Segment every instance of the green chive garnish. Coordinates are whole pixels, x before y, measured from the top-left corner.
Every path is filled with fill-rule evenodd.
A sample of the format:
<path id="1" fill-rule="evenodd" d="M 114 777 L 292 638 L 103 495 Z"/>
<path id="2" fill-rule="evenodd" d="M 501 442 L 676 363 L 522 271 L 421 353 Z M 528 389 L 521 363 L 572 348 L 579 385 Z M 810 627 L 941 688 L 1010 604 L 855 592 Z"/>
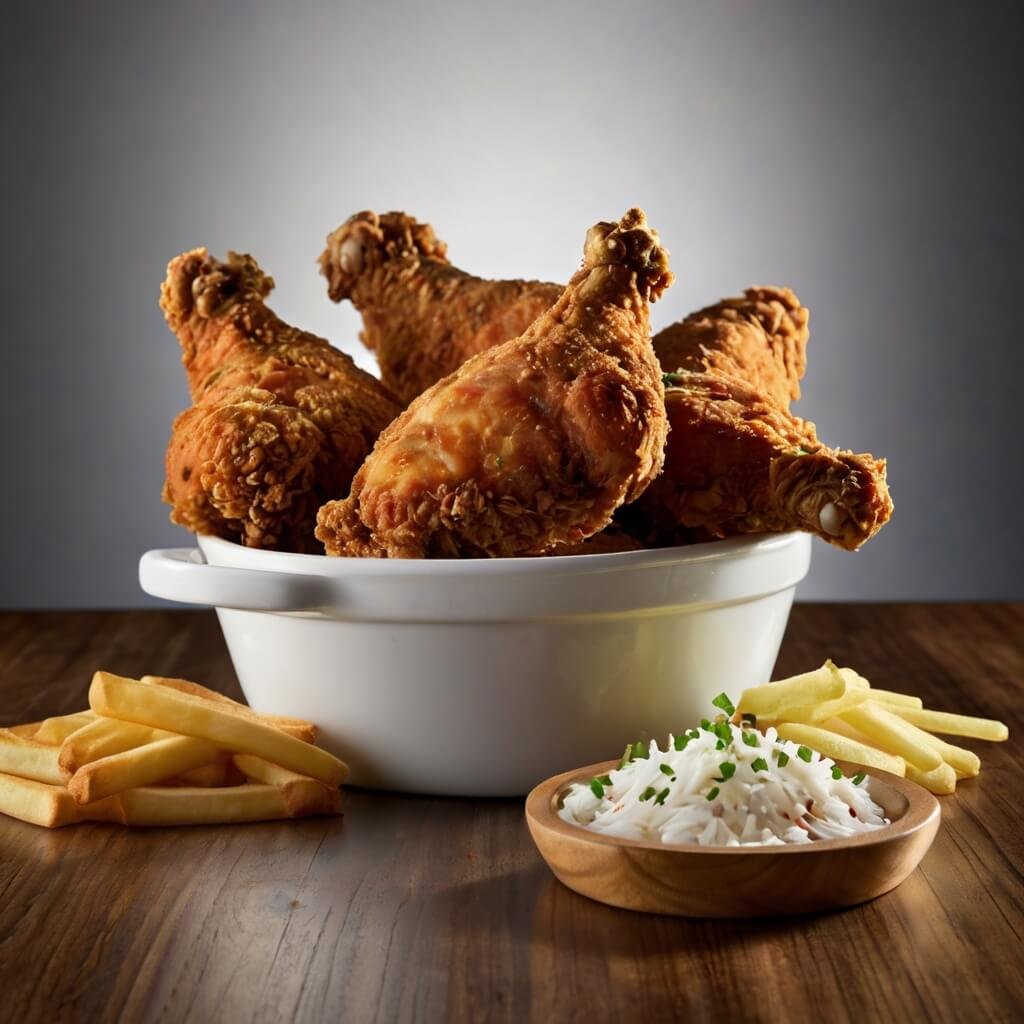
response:
<path id="1" fill-rule="evenodd" d="M 841 769 L 837 766 L 833 766 L 831 773 L 833 779 L 838 780 L 842 778 L 842 773 Z"/>
<path id="2" fill-rule="evenodd" d="M 747 746 L 756 747 L 759 745 L 759 734 L 752 731 L 743 731 L 742 736 L 743 741 Z"/>
<path id="3" fill-rule="evenodd" d="M 660 791 L 654 801 L 655 805 L 658 806 L 663 805 L 667 796 L 669 793 L 669 787 L 666 787 Z"/>
<path id="4" fill-rule="evenodd" d="M 706 798 L 708 801 L 712 801 L 718 796 L 719 792 L 719 787 L 716 786 L 707 792 Z"/>
<path id="5" fill-rule="evenodd" d="M 797 756 L 805 762 L 810 763 L 812 759 L 813 752 L 808 746 L 800 745 L 797 751 Z"/>
<path id="6" fill-rule="evenodd" d="M 632 759 L 647 759 L 649 756 L 649 747 L 642 741 L 638 741 L 633 745 L 632 754 Z"/>
<path id="7" fill-rule="evenodd" d="M 715 750 L 722 750 L 726 749 L 726 744 L 724 740 L 718 739 L 716 742 Z"/>
<path id="8" fill-rule="evenodd" d="M 705 718 L 700 721 L 700 728 L 705 731 L 711 731 L 711 722 Z"/>
<path id="9" fill-rule="evenodd" d="M 596 778 L 591 780 L 589 786 L 594 795 L 598 798 L 603 798 L 604 794 L 604 787 L 599 779 Z"/>
<path id="10" fill-rule="evenodd" d="M 666 373 L 662 375 L 662 382 L 664 387 L 670 387 L 680 383 L 683 379 L 681 374 L 677 373 Z"/>
<path id="11" fill-rule="evenodd" d="M 690 738 L 687 734 L 674 737 L 674 748 L 676 751 L 680 751 L 684 750 L 689 741 Z"/>
<path id="12" fill-rule="evenodd" d="M 784 767 L 788 763 L 790 759 L 788 754 L 783 751 L 779 751 L 777 754 L 777 763 L 779 767 Z"/>
<path id="13" fill-rule="evenodd" d="M 724 742 L 728 743 L 732 741 L 732 732 L 728 722 L 724 721 L 715 723 L 712 730 L 717 737 Z"/>
<path id="14" fill-rule="evenodd" d="M 657 791 L 652 787 L 648 786 L 643 792 L 638 799 L 642 802 L 646 801 L 650 799 L 655 795 Z"/>
<path id="15" fill-rule="evenodd" d="M 719 770 L 723 781 L 734 776 L 736 769 L 736 764 L 729 762 L 724 762 L 719 765 Z"/>
<path id="16" fill-rule="evenodd" d="M 853 777 L 852 782 L 855 785 L 859 785 L 863 782 L 867 775 L 863 772 L 859 772 Z"/>
<path id="17" fill-rule="evenodd" d="M 712 705 L 722 710 L 728 716 L 732 716 L 735 712 L 735 707 L 724 691 L 712 700 Z"/>
<path id="18" fill-rule="evenodd" d="M 768 771 L 769 767 L 767 762 L 763 757 L 758 757 L 751 762 L 751 766 L 754 771 Z"/>
<path id="19" fill-rule="evenodd" d="M 618 769 L 620 770 L 632 761 L 632 744 L 627 743 L 625 750 L 618 764 Z"/>
<path id="20" fill-rule="evenodd" d="M 659 770 L 664 774 L 670 776 L 674 775 L 674 769 L 667 764 L 664 763 L 659 766 Z"/>

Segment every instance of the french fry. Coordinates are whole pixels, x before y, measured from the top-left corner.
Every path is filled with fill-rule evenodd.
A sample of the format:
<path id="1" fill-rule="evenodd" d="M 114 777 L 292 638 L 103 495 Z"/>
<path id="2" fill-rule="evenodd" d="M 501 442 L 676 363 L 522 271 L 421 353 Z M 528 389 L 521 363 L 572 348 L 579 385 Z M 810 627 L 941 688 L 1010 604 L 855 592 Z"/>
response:
<path id="1" fill-rule="evenodd" d="M 99 717 L 66 738 L 60 748 L 59 764 L 66 778 L 70 778 L 82 766 L 91 762 L 150 742 L 155 738 L 153 729 L 109 718 Z"/>
<path id="2" fill-rule="evenodd" d="M 980 772 L 980 758 L 972 751 L 948 743 L 926 731 L 906 721 L 905 726 L 911 736 L 923 744 L 929 746 L 948 764 L 962 777 L 976 777 Z"/>
<path id="3" fill-rule="evenodd" d="M 27 822 L 49 828 L 56 828 L 84 821 L 114 822 L 134 826 L 163 826 L 244 822 L 339 813 L 327 787 L 319 786 L 303 804 L 290 807 L 280 789 L 273 785 L 247 784 L 224 788 L 164 788 L 148 787 L 128 790 L 115 796 L 85 805 L 78 805 L 65 788 L 0 773 L 0 812 Z"/>
<path id="4" fill-rule="evenodd" d="M 870 682 L 850 667 L 839 667 L 838 671 L 848 686 L 866 689 L 870 689 Z"/>
<path id="5" fill-rule="evenodd" d="M 842 697 L 846 690 L 845 680 L 831 661 L 827 661 L 819 668 L 810 672 L 745 690 L 741 696 L 736 709 L 741 713 L 751 713 L 761 717 L 777 717 L 780 707 L 809 705 Z"/>
<path id="6" fill-rule="evenodd" d="M 162 785 L 185 786 L 211 788 L 240 785 L 246 781 L 245 775 L 236 767 L 232 761 L 222 761 L 200 766 L 180 773 L 176 776 L 161 783 Z"/>
<path id="7" fill-rule="evenodd" d="M 980 774 L 981 766 L 981 758 L 972 751 L 950 744 L 935 737 L 930 737 L 934 742 L 936 750 L 947 764 L 954 768 L 958 778 L 971 778 L 976 777 Z"/>
<path id="8" fill-rule="evenodd" d="M 332 808 L 332 813 L 339 813 L 341 804 L 341 793 L 336 787 L 326 787 L 319 781 L 296 773 L 249 754 L 236 754 L 233 758 L 234 763 L 251 781 L 277 786 L 282 792 L 286 805 L 295 816 L 300 816 L 304 807 L 325 804 Z M 324 794 L 320 791 L 326 788 L 330 791 Z"/>
<path id="9" fill-rule="evenodd" d="M 144 788 L 127 790 L 116 798 L 120 803 L 123 823 L 127 825 L 150 826 L 194 825 L 281 819 L 298 816 L 289 809 L 283 794 L 277 786 L 255 783 L 219 789 L 203 788 Z M 319 787 L 325 795 L 321 803 L 308 803 L 299 810 L 303 816 L 335 814 L 326 796 L 326 787 Z"/>
<path id="10" fill-rule="evenodd" d="M 8 729 L 0 729 L 0 772 L 38 781 L 44 783 L 59 784 L 64 781 L 58 762 L 59 748 L 22 737 Z"/>
<path id="11" fill-rule="evenodd" d="M 88 804 L 131 788 L 147 786 L 209 763 L 218 757 L 218 748 L 208 741 L 186 736 L 173 736 L 153 741 L 91 762 L 80 767 L 67 783 L 68 790 L 78 804 Z"/>
<path id="12" fill-rule="evenodd" d="M 144 683 L 167 687 L 196 697 L 231 706 L 247 716 L 275 727 L 308 743 L 315 743 L 317 732 L 314 724 L 301 719 L 260 713 L 218 692 L 188 680 L 177 678 L 146 675 L 140 680 Z"/>
<path id="13" fill-rule="evenodd" d="M 42 724 L 42 720 L 36 722 L 14 725 L 7 727 L 8 731 L 21 738 L 33 738 Z"/>
<path id="14" fill-rule="evenodd" d="M 88 710 L 61 716 L 48 718 L 42 722 L 32 736 L 35 741 L 59 746 L 68 736 L 96 719 L 96 715 Z"/>
<path id="15" fill-rule="evenodd" d="M 779 738 L 807 746 L 835 760 L 842 760 L 880 769 L 901 776 L 906 775 L 906 766 L 903 759 L 839 734 L 815 726 L 785 722 L 776 726 Z"/>
<path id="16" fill-rule="evenodd" d="M 956 784 L 956 772 L 950 764 L 943 762 L 937 767 L 928 771 L 920 770 L 908 761 L 907 766 L 907 778 L 935 794 L 946 795 L 954 793 Z"/>
<path id="17" fill-rule="evenodd" d="M 347 773 L 347 765 L 315 745 L 316 727 L 305 720 L 262 714 L 191 681 L 147 676 L 145 682 L 97 672 L 93 679 L 89 710 L 0 729 L 0 812 L 49 828 L 85 821 L 115 822 L 127 825 L 177 825 L 265 820 L 340 813 L 341 795 L 338 786 Z M 236 764 L 231 755 L 238 755 L 250 775 Z"/>
<path id="18" fill-rule="evenodd" d="M 904 720 L 922 729 L 932 732 L 991 741 L 1004 741 L 1008 739 L 1008 728 L 1005 723 L 997 720 L 979 718 L 952 713 L 912 708 L 892 707 L 892 712 Z"/>
<path id="19" fill-rule="evenodd" d="M 120 808 L 111 800 L 80 808 L 63 786 L 54 785 L 0 773 L 0 812 L 27 822 L 49 828 L 57 828 L 83 820 L 102 821 L 120 821 Z"/>
<path id="20" fill-rule="evenodd" d="M 953 767 L 959 778 L 976 777 L 980 771 L 980 758 L 971 751 L 952 745 L 920 729 L 920 740 L 932 746 L 942 759 Z M 837 718 L 824 723 L 825 728 L 859 742 L 870 745 L 870 741 L 847 722 Z"/>
<path id="21" fill-rule="evenodd" d="M 821 727 L 827 730 L 838 734 L 866 746 L 872 746 L 871 740 L 847 722 L 840 718 L 832 718 L 821 724 Z"/>
<path id="22" fill-rule="evenodd" d="M 49 828 L 57 828 L 77 821 L 77 805 L 63 787 L 39 782 L 7 774 L 0 774 L 0 811 L 23 821 Z"/>
<path id="23" fill-rule="evenodd" d="M 813 704 L 780 707 L 776 714 L 777 720 L 809 724 L 820 724 L 843 713 L 844 711 L 863 703 L 869 698 L 870 690 L 848 685 L 844 694 L 836 699 Z"/>
<path id="24" fill-rule="evenodd" d="M 251 781 L 278 786 L 283 786 L 295 781 L 309 777 L 279 766 L 254 755 L 241 753 L 232 755 L 232 760 L 236 767 Z"/>
<path id="25" fill-rule="evenodd" d="M 868 680 L 852 669 L 846 667 L 838 669 L 849 686 L 871 691 L 868 698 L 882 704 L 921 708 L 923 704 L 921 698 L 911 695 L 873 688 Z"/>
<path id="26" fill-rule="evenodd" d="M 885 690 L 876 689 L 872 687 L 869 692 L 869 699 L 893 709 L 900 708 L 916 708 L 920 709 L 923 705 L 922 699 L 912 695 Z"/>
<path id="27" fill-rule="evenodd" d="M 882 748 L 903 758 L 907 763 L 924 772 L 932 771 L 944 763 L 942 758 L 931 745 L 924 743 L 914 735 L 903 720 L 881 705 L 869 701 L 864 704 L 848 710 L 840 717 Z"/>
<path id="28" fill-rule="evenodd" d="M 148 684 L 98 671 L 94 676 L 89 693 L 90 706 L 98 714 L 160 729 L 170 729 L 188 736 L 204 739 L 237 753 L 251 753 L 301 774 L 308 775 L 330 786 L 338 786 L 348 773 L 347 765 L 327 752 L 240 712 L 239 708 L 221 704 L 171 688 Z"/>

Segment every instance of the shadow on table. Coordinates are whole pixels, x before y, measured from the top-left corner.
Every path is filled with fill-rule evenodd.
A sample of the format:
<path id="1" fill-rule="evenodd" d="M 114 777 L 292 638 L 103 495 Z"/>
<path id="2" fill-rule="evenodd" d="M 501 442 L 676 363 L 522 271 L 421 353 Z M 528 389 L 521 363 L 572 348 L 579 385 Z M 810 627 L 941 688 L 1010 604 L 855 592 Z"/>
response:
<path id="1" fill-rule="evenodd" d="M 472 936 L 490 941 L 499 928 L 515 942 L 525 942 L 534 947 L 568 948 L 583 954 L 644 956 L 705 951 L 710 944 L 723 949 L 734 945 L 754 947 L 794 931 L 816 930 L 841 919 L 857 907 L 826 913 L 739 919 L 688 918 L 642 913 L 608 906 L 579 895 L 558 882 L 541 862 L 531 867 L 463 883 L 427 897 L 426 902 L 437 913 L 452 917 L 457 928 Z"/>
<path id="2" fill-rule="evenodd" d="M 577 949 L 596 953 L 641 955 L 646 951 L 653 955 L 705 951 L 711 943 L 720 948 L 736 945 L 756 946 L 795 931 L 806 931 L 837 920 L 855 908 L 826 913 L 784 915 L 744 918 L 694 918 L 644 913 L 608 906 L 575 893 L 549 874 L 540 880 L 535 896 L 531 921 L 531 940 L 558 946 L 568 943 Z"/>

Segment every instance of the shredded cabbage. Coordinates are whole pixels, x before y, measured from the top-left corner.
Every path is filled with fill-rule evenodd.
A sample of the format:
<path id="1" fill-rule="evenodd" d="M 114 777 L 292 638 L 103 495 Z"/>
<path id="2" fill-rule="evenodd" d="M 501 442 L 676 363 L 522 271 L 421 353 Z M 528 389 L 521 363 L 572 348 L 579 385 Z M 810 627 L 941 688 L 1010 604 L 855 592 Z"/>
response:
<path id="1" fill-rule="evenodd" d="M 730 846 L 778 845 L 849 836 L 887 825 L 883 809 L 872 800 L 863 777 L 856 783 L 840 774 L 833 761 L 792 742 L 779 740 L 773 727 L 764 732 L 719 721 L 670 739 L 664 751 L 652 740 L 645 755 L 636 756 L 601 778 L 573 785 L 565 796 L 559 814 L 565 821 L 608 835 L 673 845 Z"/>

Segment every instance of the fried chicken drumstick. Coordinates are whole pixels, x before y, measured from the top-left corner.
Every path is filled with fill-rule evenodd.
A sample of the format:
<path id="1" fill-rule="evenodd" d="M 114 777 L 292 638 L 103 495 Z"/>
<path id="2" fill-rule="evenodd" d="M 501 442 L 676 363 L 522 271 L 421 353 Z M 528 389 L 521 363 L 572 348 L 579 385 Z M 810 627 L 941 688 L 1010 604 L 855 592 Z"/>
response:
<path id="1" fill-rule="evenodd" d="M 432 228 L 398 211 L 381 215 L 368 211 L 353 216 L 329 236 L 320 263 L 332 301 L 351 300 L 364 319 L 363 343 L 376 353 L 384 383 L 406 404 L 476 354 L 519 335 L 556 302 L 563 290 L 561 286 L 528 281 L 491 281 L 472 276 L 448 263 L 445 243 L 436 238 Z"/>
<path id="2" fill-rule="evenodd" d="M 588 231 L 582 266 L 554 304 L 519 337 L 474 356 L 455 373 L 427 390 L 383 433 L 354 480 L 349 498 L 327 504 L 319 513 L 317 535 L 330 554 L 405 558 L 539 555 L 563 543 L 577 543 L 605 527 L 618 506 L 639 496 L 661 468 L 666 428 L 661 372 L 650 344 L 648 306 L 672 281 L 667 255 L 639 209 L 633 209 L 618 224 L 599 223 Z"/>
<path id="3" fill-rule="evenodd" d="M 662 330 L 653 339 L 655 351 L 665 372 L 715 370 L 743 381 L 772 398 L 783 410 L 788 410 L 790 401 L 800 398 L 799 382 L 805 373 L 809 312 L 789 288 L 762 287 L 746 289 L 742 297 L 724 299 L 714 305 L 688 315 L 685 319 Z"/>
<path id="4" fill-rule="evenodd" d="M 168 324 L 181 343 L 193 406 L 175 419 L 166 458 L 164 500 L 172 506 L 171 519 L 190 530 L 232 539 L 248 546 L 303 551 L 319 551 L 314 536 L 316 510 L 328 499 L 346 493 L 352 477 L 380 432 L 401 410 L 383 386 L 323 339 L 282 322 L 263 302 L 274 284 L 250 256 L 230 253 L 225 263 L 198 248 L 170 261 L 159 301 Z"/>
<path id="5" fill-rule="evenodd" d="M 854 551 L 874 535 L 889 519 L 893 508 L 886 483 L 886 462 L 869 455 L 829 449 L 817 439 L 814 425 L 783 410 L 771 398 L 738 379 L 710 370 L 670 374 L 665 400 L 670 426 L 664 470 L 631 511 L 657 531 L 670 535 L 680 527 L 696 530 L 697 539 L 719 538 L 743 533 L 808 531 L 841 548 Z"/>
<path id="6" fill-rule="evenodd" d="M 377 354 L 383 381 L 406 403 L 474 355 L 520 334 L 560 297 L 562 285 L 533 281 L 480 279 L 450 264 L 445 243 L 437 239 L 432 227 L 398 211 L 380 215 L 367 210 L 352 217 L 330 235 L 319 263 L 334 302 L 350 299 L 364 318 L 363 342 Z M 763 287 L 746 289 L 742 297 L 724 299 L 660 331 L 654 338 L 654 348 L 664 371 L 717 369 L 746 381 L 773 397 L 784 409 L 799 396 L 799 382 L 805 371 L 809 313 L 789 288 Z"/>

